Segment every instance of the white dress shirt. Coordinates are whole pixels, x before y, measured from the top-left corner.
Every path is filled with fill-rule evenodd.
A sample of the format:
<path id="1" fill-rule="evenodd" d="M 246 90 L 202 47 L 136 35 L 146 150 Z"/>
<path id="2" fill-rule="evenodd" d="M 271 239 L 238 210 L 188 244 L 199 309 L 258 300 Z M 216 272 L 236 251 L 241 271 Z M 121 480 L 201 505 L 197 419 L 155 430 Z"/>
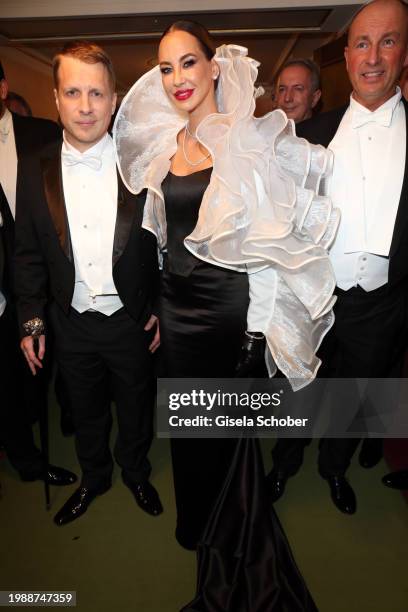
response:
<path id="1" fill-rule="evenodd" d="M 0 120 L 0 180 L 11 211 L 15 219 L 16 192 L 17 172 L 17 156 L 12 117 L 10 112 L 6 107 L 5 112 Z"/>
<path id="2" fill-rule="evenodd" d="M 406 148 L 406 123 L 404 106 L 401 100 L 401 91 L 397 87 L 397 93 L 373 113 L 351 97 L 349 106 L 329 147 L 334 153 L 333 175 L 329 182 L 329 193 L 335 206 L 341 209 L 341 220 L 339 230 L 330 254 L 338 285 L 343 291 L 358 285 L 368 292 L 388 283 L 389 254 L 404 176 Z"/>
<path id="3" fill-rule="evenodd" d="M 112 257 L 117 208 L 118 185 L 112 139 L 107 133 L 98 143 L 82 154 L 67 142 L 64 134 L 64 142 L 62 148 L 62 172 L 64 193 L 75 265 L 75 287 L 72 302 L 73 308 L 81 313 L 87 310 L 99 311 L 109 316 L 123 306 L 114 283 L 112 273 Z"/>

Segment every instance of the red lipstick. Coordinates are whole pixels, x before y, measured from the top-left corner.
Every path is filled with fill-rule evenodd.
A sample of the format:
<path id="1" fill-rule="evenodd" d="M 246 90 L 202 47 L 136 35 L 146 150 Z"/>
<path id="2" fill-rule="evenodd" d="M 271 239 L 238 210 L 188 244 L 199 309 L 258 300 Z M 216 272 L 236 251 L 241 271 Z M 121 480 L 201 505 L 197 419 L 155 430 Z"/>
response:
<path id="1" fill-rule="evenodd" d="M 181 101 L 186 100 L 190 98 L 194 91 L 194 89 L 186 89 L 184 90 L 177 90 L 174 95 L 176 99 Z"/>

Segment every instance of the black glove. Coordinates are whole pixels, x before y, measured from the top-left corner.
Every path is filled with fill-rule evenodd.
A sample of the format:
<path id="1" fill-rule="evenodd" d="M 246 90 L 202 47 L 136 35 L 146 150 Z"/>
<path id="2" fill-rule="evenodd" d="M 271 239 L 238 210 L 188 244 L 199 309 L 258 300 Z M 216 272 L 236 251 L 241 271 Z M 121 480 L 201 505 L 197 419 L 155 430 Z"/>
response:
<path id="1" fill-rule="evenodd" d="M 260 332 L 250 332 L 246 331 L 237 365 L 235 371 L 235 377 L 246 378 L 265 377 L 265 351 L 266 343 L 265 336 Z"/>

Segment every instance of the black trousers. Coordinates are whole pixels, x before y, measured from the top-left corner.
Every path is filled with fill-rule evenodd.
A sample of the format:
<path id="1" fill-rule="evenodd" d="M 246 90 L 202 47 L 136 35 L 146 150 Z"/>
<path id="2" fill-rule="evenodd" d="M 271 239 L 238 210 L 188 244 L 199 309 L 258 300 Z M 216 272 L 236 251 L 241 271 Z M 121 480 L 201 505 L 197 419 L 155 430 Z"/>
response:
<path id="1" fill-rule="evenodd" d="M 46 385 L 43 379 L 44 375 L 42 371 L 34 378 L 31 374 L 20 349 L 17 328 L 17 323 L 13 309 L 7 305 L 6 310 L 0 318 L 0 392 L 0 439 L 5 447 L 8 458 L 13 467 L 23 475 L 38 475 L 43 471 L 45 463 L 40 452 L 34 443 L 32 428 L 32 415 L 27 403 L 27 396 L 33 395 L 46 401 L 45 394 Z"/>
<path id="2" fill-rule="evenodd" d="M 348 291 L 336 290 L 337 301 L 334 307 L 335 323 L 323 342 L 319 355 L 322 360 L 319 377 L 328 378 L 383 378 L 400 376 L 408 337 L 408 293 L 406 285 L 390 290 L 387 285 L 367 293 L 360 287 L 353 288 Z M 359 439 L 337 439 L 329 438 L 321 440 L 319 456 L 319 472 L 324 477 L 335 475 L 344 475 L 349 466 L 353 454 L 359 443 Z M 305 446 L 311 441 L 306 439 L 279 439 L 272 452 L 274 469 L 287 476 L 295 474 L 301 466 Z"/>
<path id="3" fill-rule="evenodd" d="M 110 405 L 112 398 L 117 406 L 118 434 L 114 450 L 115 457 L 122 470 L 123 477 L 134 483 L 145 481 L 149 476 L 151 468 L 147 456 L 152 438 L 152 426 L 154 393 L 153 358 L 148 349 L 152 336 L 133 320 L 124 308 L 109 317 L 97 312 L 87 312 L 80 314 L 72 309 L 67 317 L 55 303 L 50 306 L 50 319 L 54 330 L 56 359 L 71 408 L 76 435 L 76 449 L 82 472 L 82 485 L 92 489 L 110 485 L 113 466 L 113 462 L 109 446 L 112 419 Z"/>

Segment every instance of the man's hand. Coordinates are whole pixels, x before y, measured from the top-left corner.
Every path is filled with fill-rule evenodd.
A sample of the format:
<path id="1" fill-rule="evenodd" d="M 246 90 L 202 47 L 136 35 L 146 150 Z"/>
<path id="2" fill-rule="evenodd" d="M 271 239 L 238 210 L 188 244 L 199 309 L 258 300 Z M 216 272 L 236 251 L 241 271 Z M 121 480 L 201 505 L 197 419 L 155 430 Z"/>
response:
<path id="1" fill-rule="evenodd" d="M 154 353 L 160 345 L 160 339 L 159 320 L 155 315 L 151 315 L 151 316 L 144 328 L 145 332 L 151 330 L 155 325 L 156 327 L 156 331 L 153 340 L 150 345 L 148 350 L 152 353 Z"/>
<path id="2" fill-rule="evenodd" d="M 43 367 L 42 360 L 44 356 L 45 352 L 45 335 L 41 335 L 35 338 L 29 335 L 24 337 L 21 341 L 20 346 L 27 361 L 29 367 L 33 375 L 36 375 L 36 367 L 41 368 Z M 37 354 L 35 353 L 37 348 Z"/>

